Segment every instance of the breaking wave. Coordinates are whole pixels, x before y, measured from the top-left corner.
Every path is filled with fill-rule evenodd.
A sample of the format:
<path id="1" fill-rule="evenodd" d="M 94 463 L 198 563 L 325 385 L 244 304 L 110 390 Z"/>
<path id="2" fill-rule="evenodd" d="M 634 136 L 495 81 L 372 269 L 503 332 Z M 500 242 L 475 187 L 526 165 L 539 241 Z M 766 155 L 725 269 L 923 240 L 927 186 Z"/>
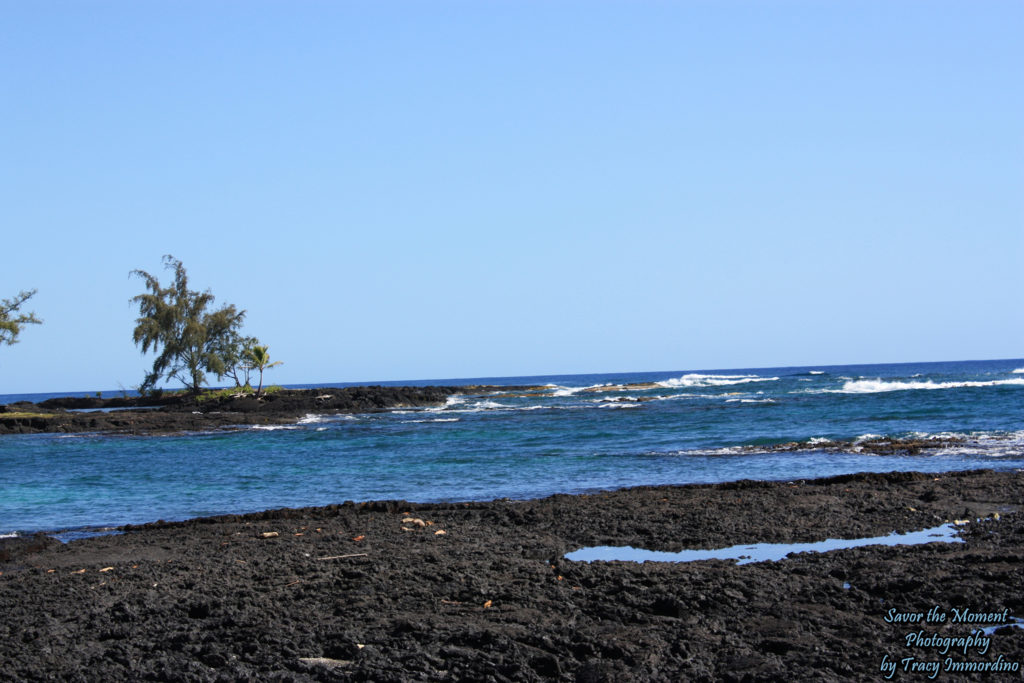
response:
<path id="1" fill-rule="evenodd" d="M 864 394 L 908 390 L 934 390 L 973 387 L 1006 386 L 1024 386 L 1024 378 L 1014 378 L 1002 380 L 946 382 L 924 381 L 889 381 L 878 379 L 863 379 L 846 381 L 841 389 L 835 390 L 825 390 L 830 393 Z"/>
<path id="2" fill-rule="evenodd" d="M 726 386 L 757 382 L 777 381 L 780 377 L 761 377 L 753 375 L 711 375 L 694 373 L 685 375 L 681 377 L 655 382 L 660 386 L 669 388 Z"/>

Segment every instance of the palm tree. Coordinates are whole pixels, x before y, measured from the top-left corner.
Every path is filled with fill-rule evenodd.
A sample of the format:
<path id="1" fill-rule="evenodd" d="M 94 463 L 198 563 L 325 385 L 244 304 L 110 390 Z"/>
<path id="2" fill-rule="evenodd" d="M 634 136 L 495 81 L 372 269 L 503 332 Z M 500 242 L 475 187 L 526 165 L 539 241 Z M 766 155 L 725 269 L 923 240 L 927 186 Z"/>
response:
<path id="1" fill-rule="evenodd" d="M 282 361 L 277 361 L 271 362 L 269 354 L 269 346 L 266 345 L 262 346 L 256 345 L 244 351 L 245 357 L 250 367 L 255 370 L 259 370 L 259 385 L 256 392 L 257 399 L 261 396 L 264 370 L 282 364 Z"/>

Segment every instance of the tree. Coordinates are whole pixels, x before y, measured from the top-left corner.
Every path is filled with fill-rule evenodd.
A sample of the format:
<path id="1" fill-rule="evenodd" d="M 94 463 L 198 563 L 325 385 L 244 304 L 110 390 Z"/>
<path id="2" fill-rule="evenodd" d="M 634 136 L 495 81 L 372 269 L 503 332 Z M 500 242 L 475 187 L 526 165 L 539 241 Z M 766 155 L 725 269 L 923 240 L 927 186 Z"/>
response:
<path id="1" fill-rule="evenodd" d="M 26 324 L 41 324 L 42 320 L 37 319 L 34 313 L 29 313 L 16 315 L 23 304 L 36 294 L 37 289 L 22 291 L 13 298 L 0 301 L 0 344 L 11 345 L 18 342 L 18 336 Z"/>
<path id="2" fill-rule="evenodd" d="M 143 279 L 148 292 L 132 298 L 131 302 L 139 304 L 139 314 L 132 338 L 145 354 L 151 349 L 158 354 L 151 371 L 146 376 L 140 388 L 144 391 L 152 389 L 161 378 L 178 379 L 193 393 L 199 393 L 208 371 L 222 377 L 226 370 L 225 362 L 222 352 L 231 335 L 236 334 L 245 316 L 245 311 L 238 311 L 233 304 L 211 311 L 206 310 L 215 299 L 209 290 L 198 292 L 188 289 L 187 274 L 181 262 L 170 255 L 165 255 L 163 259 L 165 267 L 174 271 L 174 282 L 166 288 L 162 287 L 157 278 L 142 270 L 135 270 L 130 274 Z"/>
<path id="3" fill-rule="evenodd" d="M 258 345 L 246 350 L 245 354 L 251 368 L 259 371 L 259 385 L 256 392 L 256 396 L 259 397 L 262 391 L 263 375 L 265 370 L 276 366 L 282 364 L 282 361 L 271 362 L 269 354 L 269 346 L 260 346 Z"/>
<path id="4" fill-rule="evenodd" d="M 224 370 L 222 374 L 218 374 L 218 381 L 227 376 L 234 381 L 236 387 L 251 387 L 250 378 L 253 368 L 248 361 L 246 353 L 260 343 L 256 337 L 245 337 L 236 331 L 232 331 L 223 341 L 217 351 L 224 364 Z"/>

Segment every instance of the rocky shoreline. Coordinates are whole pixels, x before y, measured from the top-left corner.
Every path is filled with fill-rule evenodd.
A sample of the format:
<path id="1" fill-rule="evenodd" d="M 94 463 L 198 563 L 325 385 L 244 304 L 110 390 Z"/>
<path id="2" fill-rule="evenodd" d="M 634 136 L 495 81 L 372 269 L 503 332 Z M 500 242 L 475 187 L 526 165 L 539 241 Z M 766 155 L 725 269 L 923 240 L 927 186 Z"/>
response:
<path id="1" fill-rule="evenodd" d="M 419 407 L 443 405 L 448 397 L 457 394 L 488 394 L 500 390 L 506 391 L 528 389 L 533 387 L 443 386 L 408 387 L 360 386 L 356 387 L 312 389 L 284 389 L 256 398 L 250 394 L 230 393 L 210 397 L 174 394 L 160 396 L 113 398 L 54 398 L 37 404 L 25 402 L 0 406 L 0 434 L 100 432 L 116 434 L 164 434 L 290 423 L 307 414 L 365 413 L 404 407 Z"/>
<path id="2" fill-rule="evenodd" d="M 928 680 L 933 664 L 942 680 L 1020 680 L 1024 657 L 1024 628 L 1002 625 L 1024 616 L 1024 472 L 971 471 L 937 475 L 916 473 L 861 474 L 794 482 L 743 481 L 714 485 L 659 486 L 537 500 L 431 504 L 392 501 L 266 512 L 127 528 L 121 533 L 62 544 L 46 537 L 0 540 L 0 660 L 6 680 L 116 680 L 443 681 L 878 680 L 894 662 L 898 680 Z M 856 548 L 743 565 L 724 560 L 687 563 L 571 562 L 563 555 L 586 545 L 625 545 L 660 550 L 876 536 L 937 525 L 959 520 L 963 543 Z M 1003 614 L 998 623 L 972 624 L 956 617 L 968 614 Z M 986 649 L 957 640 L 985 625 Z M 932 640 L 907 640 L 919 631 Z"/>

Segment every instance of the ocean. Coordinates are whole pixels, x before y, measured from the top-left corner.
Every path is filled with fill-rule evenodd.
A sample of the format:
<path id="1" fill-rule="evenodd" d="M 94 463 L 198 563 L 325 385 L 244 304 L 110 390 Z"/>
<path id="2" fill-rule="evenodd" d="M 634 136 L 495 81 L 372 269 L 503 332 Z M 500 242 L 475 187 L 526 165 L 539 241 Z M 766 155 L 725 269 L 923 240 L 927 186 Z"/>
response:
<path id="1" fill-rule="evenodd" d="M 771 368 L 439 380 L 388 384 L 460 384 L 541 385 L 541 392 L 510 391 L 487 397 L 454 396 L 444 406 L 355 415 L 307 415 L 293 424 L 171 436 L 17 435 L 0 437 L 0 535 L 62 530 L 67 538 L 125 524 L 364 500 L 401 499 L 418 502 L 536 498 L 556 493 L 578 493 L 640 485 L 704 483 L 742 479 L 791 480 L 866 471 L 915 470 L 929 472 L 983 468 L 1024 469 L 1024 359 L 1014 360 Z M 858 444 L 877 437 L 919 438 L 945 444 L 916 454 L 875 455 Z M 0 403 L 45 399 L 48 395 L 0 396 Z M 798 450 L 778 450 L 777 444 L 800 442 Z"/>

